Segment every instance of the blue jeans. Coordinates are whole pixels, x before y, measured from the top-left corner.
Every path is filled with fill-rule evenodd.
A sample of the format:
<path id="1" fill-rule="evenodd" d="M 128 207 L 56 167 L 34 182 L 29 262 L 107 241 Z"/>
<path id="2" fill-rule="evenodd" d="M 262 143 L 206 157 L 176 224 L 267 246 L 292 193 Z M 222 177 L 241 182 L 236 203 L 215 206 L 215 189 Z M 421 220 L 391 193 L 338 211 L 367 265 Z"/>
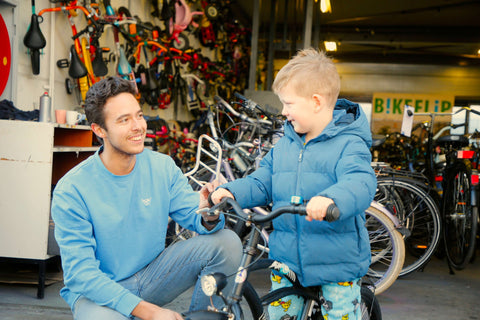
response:
<path id="1" fill-rule="evenodd" d="M 123 286 L 146 301 L 162 306 L 167 304 L 191 287 L 195 285 L 189 311 L 206 309 L 210 302 L 210 297 L 205 296 L 201 290 L 199 278 L 203 275 L 215 272 L 221 272 L 227 275 L 234 275 L 238 269 L 242 253 L 242 244 L 237 235 L 232 230 L 224 229 L 213 234 L 196 236 L 187 240 L 178 242 L 168 247 L 154 260 L 144 268 L 132 276 L 119 282 Z M 73 308 L 73 315 L 75 320 L 91 320 L 95 319 L 110 320 L 124 320 L 129 319 L 120 313 L 107 307 L 98 305 L 82 296 L 75 304 Z M 234 276 L 228 278 L 228 284 L 224 291 L 228 294 L 233 283 Z M 223 305 L 220 298 L 215 296 L 214 300 L 215 306 Z"/>

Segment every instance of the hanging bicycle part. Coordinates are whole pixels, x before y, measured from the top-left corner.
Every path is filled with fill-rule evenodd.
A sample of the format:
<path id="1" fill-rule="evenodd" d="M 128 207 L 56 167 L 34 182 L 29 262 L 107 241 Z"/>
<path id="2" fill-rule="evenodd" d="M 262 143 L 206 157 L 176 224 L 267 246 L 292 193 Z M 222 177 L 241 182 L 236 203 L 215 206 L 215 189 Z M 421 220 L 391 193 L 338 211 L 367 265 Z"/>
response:
<path id="1" fill-rule="evenodd" d="M 35 0 L 32 0 L 32 13 L 30 25 L 24 37 L 23 42 L 26 47 L 29 48 L 31 59 L 32 67 L 32 71 L 34 75 L 38 75 L 40 72 L 40 50 L 46 46 L 46 42 L 45 38 L 42 33 L 40 28 L 39 23 L 43 22 L 43 18 L 35 14 Z"/>

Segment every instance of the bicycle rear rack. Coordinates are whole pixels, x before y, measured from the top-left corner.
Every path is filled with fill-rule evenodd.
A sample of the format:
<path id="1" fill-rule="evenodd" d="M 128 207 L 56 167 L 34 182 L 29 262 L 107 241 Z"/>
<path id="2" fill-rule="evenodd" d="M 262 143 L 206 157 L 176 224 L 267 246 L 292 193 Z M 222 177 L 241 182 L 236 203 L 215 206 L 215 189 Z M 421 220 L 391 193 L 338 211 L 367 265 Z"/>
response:
<path id="1" fill-rule="evenodd" d="M 195 165 L 193 169 L 189 171 L 184 174 L 190 181 L 196 184 L 201 187 L 207 183 L 207 181 L 201 181 L 194 175 L 199 169 L 204 168 L 213 174 L 210 180 L 213 180 L 219 176 L 222 163 L 222 158 L 223 152 L 220 144 L 208 135 L 202 134 L 199 138 Z M 205 163 L 212 159 L 215 163 L 214 169 L 211 165 Z"/>

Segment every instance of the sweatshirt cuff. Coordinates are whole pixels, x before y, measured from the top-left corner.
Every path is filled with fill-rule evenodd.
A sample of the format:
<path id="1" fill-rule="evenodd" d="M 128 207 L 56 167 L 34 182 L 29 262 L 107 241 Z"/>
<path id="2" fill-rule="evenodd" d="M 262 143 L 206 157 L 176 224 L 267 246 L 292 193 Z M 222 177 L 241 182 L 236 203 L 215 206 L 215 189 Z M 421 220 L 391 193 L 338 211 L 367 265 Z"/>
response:
<path id="1" fill-rule="evenodd" d="M 124 297 L 119 300 L 118 304 L 116 309 L 121 313 L 127 317 L 130 317 L 131 313 L 134 309 L 143 299 L 137 296 L 132 293 L 128 292 Z"/>

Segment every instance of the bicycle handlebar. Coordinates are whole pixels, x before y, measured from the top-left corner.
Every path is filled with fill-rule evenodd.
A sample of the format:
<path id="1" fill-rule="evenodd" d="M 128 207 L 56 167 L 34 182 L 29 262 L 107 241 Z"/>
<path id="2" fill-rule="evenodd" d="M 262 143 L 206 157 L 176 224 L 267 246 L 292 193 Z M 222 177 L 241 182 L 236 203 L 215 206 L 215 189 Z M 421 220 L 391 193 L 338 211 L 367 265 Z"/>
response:
<path id="1" fill-rule="evenodd" d="M 240 118 L 242 120 L 253 124 L 257 123 L 261 123 L 267 125 L 272 125 L 272 122 L 269 120 L 259 119 L 255 119 L 251 118 L 244 114 L 240 113 L 237 111 L 228 103 L 222 98 L 216 95 L 215 97 L 214 97 L 217 102 L 222 105 L 231 113 L 235 116 Z"/>
<path id="2" fill-rule="evenodd" d="M 228 197 L 224 197 L 219 203 L 207 209 L 207 214 L 218 215 L 222 210 L 226 210 L 230 206 L 235 214 L 244 219 L 251 222 L 256 223 L 262 223 L 270 221 L 279 216 L 286 213 L 303 215 L 307 215 L 306 209 L 306 205 L 298 205 L 294 204 L 278 208 L 266 215 L 249 215 L 245 214 L 239 204 L 233 199 Z M 334 204 L 332 204 L 327 208 L 327 212 L 324 221 L 331 222 L 335 221 L 339 219 L 340 213 L 338 207 Z M 212 206 L 211 194 L 210 193 L 208 197 L 208 201 Z"/>
<path id="3" fill-rule="evenodd" d="M 262 108 L 254 101 L 250 99 L 249 99 L 237 92 L 235 92 L 234 95 L 239 99 L 245 102 L 241 104 L 243 105 L 243 106 L 253 111 L 253 110 L 258 109 L 261 113 L 270 118 L 274 118 L 275 115 L 270 112 L 267 111 Z"/>

